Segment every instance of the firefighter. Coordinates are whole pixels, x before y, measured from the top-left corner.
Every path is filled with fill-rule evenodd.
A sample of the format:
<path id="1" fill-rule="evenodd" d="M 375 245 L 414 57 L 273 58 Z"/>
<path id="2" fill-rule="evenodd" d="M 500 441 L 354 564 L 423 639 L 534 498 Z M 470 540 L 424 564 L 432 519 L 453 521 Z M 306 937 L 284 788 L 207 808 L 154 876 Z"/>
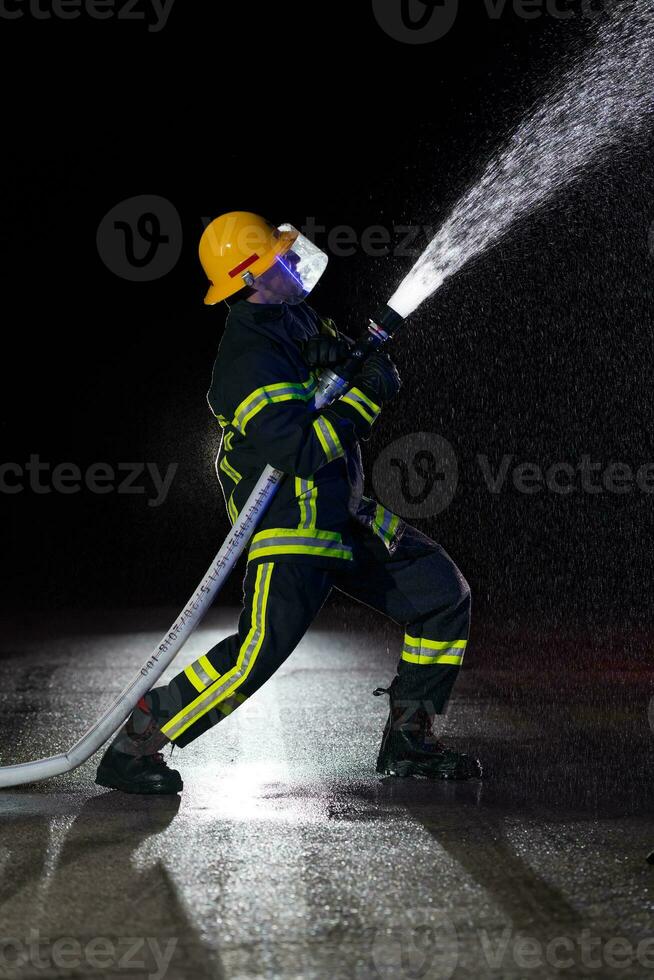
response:
<path id="1" fill-rule="evenodd" d="M 479 761 L 444 746 L 432 733 L 434 716 L 443 713 L 461 665 L 469 635 L 470 591 L 466 580 L 443 548 L 365 494 L 359 440 L 366 440 L 384 405 L 397 396 L 401 382 L 391 358 L 379 351 L 366 360 L 344 396 L 317 412 L 314 399 L 319 372 L 346 359 L 351 342 L 328 319 L 322 319 L 305 301 L 327 265 L 327 256 L 288 224 L 277 228 L 253 213 L 232 212 L 213 221 L 201 236 L 200 260 L 211 284 L 204 303 L 228 301 L 229 313 L 212 374 L 208 403 L 223 434 L 216 467 L 232 525 L 267 463 L 286 474 L 251 539 L 243 587 L 244 603 L 236 631 L 189 665 L 168 683 L 145 694 L 102 758 L 95 781 L 101 785 L 136 793 L 177 793 L 183 786 L 179 773 L 169 768 L 161 751 L 166 744 L 186 746 L 238 708 L 270 678 L 299 643 L 333 587 L 378 610 L 404 626 L 405 636 L 395 676 L 389 686 L 373 692 L 390 696 L 389 714 L 375 766 L 378 774 L 463 779 L 481 776 Z"/>

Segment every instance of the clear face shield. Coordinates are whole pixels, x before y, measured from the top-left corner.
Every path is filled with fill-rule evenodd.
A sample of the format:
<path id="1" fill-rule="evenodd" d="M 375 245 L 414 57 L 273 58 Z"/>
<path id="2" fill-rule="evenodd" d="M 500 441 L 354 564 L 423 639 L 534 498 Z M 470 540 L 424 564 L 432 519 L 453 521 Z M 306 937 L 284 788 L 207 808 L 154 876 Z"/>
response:
<path id="1" fill-rule="evenodd" d="M 278 227 L 278 232 L 286 234 L 291 233 L 297 235 L 290 249 L 275 258 L 273 266 L 266 272 L 256 278 L 254 286 L 263 293 L 268 294 L 271 302 L 284 302 L 294 306 L 301 303 L 312 291 L 324 272 L 328 263 L 328 256 L 291 225 L 285 224 Z"/>

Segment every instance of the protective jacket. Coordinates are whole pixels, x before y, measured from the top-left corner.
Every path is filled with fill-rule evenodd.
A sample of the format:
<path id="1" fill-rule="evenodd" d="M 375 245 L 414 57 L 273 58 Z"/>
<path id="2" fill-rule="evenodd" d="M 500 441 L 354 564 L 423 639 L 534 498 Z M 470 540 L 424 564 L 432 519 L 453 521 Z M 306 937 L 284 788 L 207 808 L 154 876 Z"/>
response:
<path id="1" fill-rule="evenodd" d="M 397 516 L 363 494 L 363 473 L 359 440 L 367 438 L 380 410 L 368 390 L 355 386 L 333 404 L 317 412 L 315 404 L 317 374 L 309 369 L 301 354 L 302 343 L 321 332 L 339 336 L 332 320 L 321 319 L 309 305 L 264 305 L 238 301 L 231 306 L 213 370 L 208 402 L 224 433 L 215 466 L 232 524 L 268 463 L 287 474 L 258 525 L 250 546 L 248 562 L 275 561 L 305 562 L 330 568 L 352 560 L 353 521 L 368 528 L 393 553 L 405 526 Z"/>

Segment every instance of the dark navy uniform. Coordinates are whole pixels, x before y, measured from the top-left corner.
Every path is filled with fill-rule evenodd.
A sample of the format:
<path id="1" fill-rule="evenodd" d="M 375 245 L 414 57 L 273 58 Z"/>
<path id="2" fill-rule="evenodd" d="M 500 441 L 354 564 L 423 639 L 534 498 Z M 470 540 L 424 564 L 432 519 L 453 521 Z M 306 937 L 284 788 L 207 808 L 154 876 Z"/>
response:
<path id="1" fill-rule="evenodd" d="M 156 721 L 168 738 L 182 747 L 234 710 L 270 677 L 297 645 L 334 586 L 404 625 L 406 632 L 394 685 L 395 697 L 429 703 L 436 714 L 443 711 L 458 672 L 469 635 L 470 592 L 466 581 L 442 547 L 364 494 L 359 439 L 366 439 L 380 411 L 373 393 L 355 384 L 336 402 L 318 412 L 315 406 L 316 376 L 302 359 L 301 343 L 321 332 L 337 334 L 333 322 L 320 319 L 307 304 L 267 306 L 240 301 L 232 305 L 214 367 L 208 401 L 224 433 L 216 465 L 230 520 L 234 521 L 268 463 L 286 474 L 251 540 L 244 584 L 244 605 L 237 631 L 182 671 L 169 685 L 151 690 L 145 699 Z"/>
<path id="2" fill-rule="evenodd" d="M 208 402 L 225 432 L 216 466 L 232 523 L 268 463 L 290 475 L 276 493 L 255 534 L 249 554 L 250 562 L 273 558 L 281 562 L 298 562 L 334 568 L 352 561 L 351 517 L 370 518 L 391 546 L 401 533 L 401 521 L 381 508 L 378 513 L 362 495 L 363 477 L 358 438 L 366 438 L 381 409 L 364 390 L 355 386 L 340 401 L 318 413 L 313 403 L 317 376 L 309 370 L 301 354 L 301 343 L 323 331 L 336 330 L 331 321 L 321 321 L 308 304 L 264 306 L 241 301 L 232 307 L 214 367 Z"/>

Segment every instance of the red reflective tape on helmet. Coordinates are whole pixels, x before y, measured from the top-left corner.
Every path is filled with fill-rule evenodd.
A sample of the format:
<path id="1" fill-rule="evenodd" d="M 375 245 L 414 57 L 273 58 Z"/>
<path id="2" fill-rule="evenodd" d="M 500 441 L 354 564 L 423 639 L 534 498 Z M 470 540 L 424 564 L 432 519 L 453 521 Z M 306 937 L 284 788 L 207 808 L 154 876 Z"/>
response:
<path id="1" fill-rule="evenodd" d="M 259 259 L 259 255 L 255 253 L 229 272 L 229 276 L 233 278 L 237 276 L 244 271 L 253 264 Z"/>

